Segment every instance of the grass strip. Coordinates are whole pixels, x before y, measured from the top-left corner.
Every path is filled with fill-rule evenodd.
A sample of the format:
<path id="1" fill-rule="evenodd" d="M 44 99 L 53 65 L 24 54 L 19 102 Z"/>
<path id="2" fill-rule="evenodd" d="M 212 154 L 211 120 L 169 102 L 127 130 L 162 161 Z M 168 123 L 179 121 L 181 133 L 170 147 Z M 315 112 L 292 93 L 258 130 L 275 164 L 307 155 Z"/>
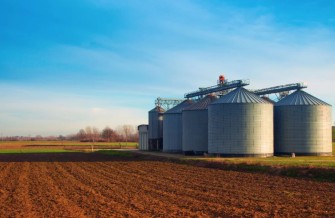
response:
<path id="1" fill-rule="evenodd" d="M 55 149 L 7 149 L 5 150 L 0 150 L 0 155 L 3 154 L 24 154 L 41 153 L 61 153 L 78 152 L 74 150 Z"/>

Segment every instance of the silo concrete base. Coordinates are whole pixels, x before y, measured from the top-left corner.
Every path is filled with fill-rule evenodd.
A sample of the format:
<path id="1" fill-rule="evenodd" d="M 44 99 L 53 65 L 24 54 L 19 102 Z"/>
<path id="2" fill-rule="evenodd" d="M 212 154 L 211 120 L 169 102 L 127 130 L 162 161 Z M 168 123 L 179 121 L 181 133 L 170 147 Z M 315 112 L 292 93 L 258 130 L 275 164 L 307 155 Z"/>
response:
<path id="1" fill-rule="evenodd" d="M 163 150 L 164 153 L 182 153 L 182 150 Z"/>
<path id="2" fill-rule="evenodd" d="M 295 156 L 333 156 L 332 152 L 328 152 L 316 153 L 295 153 L 294 151 Z M 274 156 L 291 156 L 293 152 L 292 153 L 284 152 L 279 152 L 274 154 L 276 155 Z"/>
<path id="3" fill-rule="evenodd" d="M 191 156 L 196 155 L 196 156 L 200 155 L 204 155 L 204 153 L 208 152 L 206 151 L 183 151 L 183 154 L 186 156 Z"/>
<path id="4" fill-rule="evenodd" d="M 149 139 L 149 150 L 159 151 L 163 149 L 163 140 L 162 138 L 158 138 L 156 139 Z"/>
<path id="5" fill-rule="evenodd" d="M 269 153 L 253 154 L 231 154 L 215 153 L 210 153 L 209 156 L 220 157 L 270 157 L 274 156 L 273 153 Z"/>

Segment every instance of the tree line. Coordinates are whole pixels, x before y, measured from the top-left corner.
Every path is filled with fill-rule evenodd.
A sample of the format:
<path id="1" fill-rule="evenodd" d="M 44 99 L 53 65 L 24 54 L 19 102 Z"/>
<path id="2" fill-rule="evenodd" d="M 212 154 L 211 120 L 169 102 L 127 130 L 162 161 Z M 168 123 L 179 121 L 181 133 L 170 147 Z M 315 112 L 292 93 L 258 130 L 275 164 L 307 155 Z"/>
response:
<path id="1" fill-rule="evenodd" d="M 138 133 L 135 127 L 130 125 L 124 125 L 114 129 L 113 129 L 107 126 L 101 131 L 95 127 L 91 127 L 89 126 L 83 129 L 80 129 L 76 136 L 77 136 L 77 140 L 84 142 L 99 142 L 103 141 L 108 142 L 133 142 L 138 141 Z"/>
<path id="2" fill-rule="evenodd" d="M 63 135 L 55 136 L 48 136 L 44 137 L 40 135 L 32 136 L 9 136 L 1 137 L 1 141 L 62 141 L 66 140 L 70 141 L 93 142 L 138 142 L 138 136 L 137 127 L 130 125 L 123 125 L 113 129 L 108 126 L 101 130 L 95 127 L 90 126 L 80 129 L 77 133 L 64 136 Z"/>

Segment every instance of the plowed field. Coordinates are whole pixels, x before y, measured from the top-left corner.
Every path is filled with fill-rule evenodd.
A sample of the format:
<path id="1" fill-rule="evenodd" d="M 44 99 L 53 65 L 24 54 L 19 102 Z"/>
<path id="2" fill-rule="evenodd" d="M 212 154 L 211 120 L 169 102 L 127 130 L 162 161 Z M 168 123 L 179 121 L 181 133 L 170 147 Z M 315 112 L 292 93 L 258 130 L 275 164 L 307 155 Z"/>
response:
<path id="1" fill-rule="evenodd" d="M 219 170 L 179 164 L 168 161 L 140 157 L 117 157 L 100 154 L 68 153 L 61 154 L 0 155 L 0 217 L 158 217 L 235 217 L 246 216 L 267 217 L 271 216 L 278 217 L 335 217 L 335 184 L 296 179 L 260 174 Z"/>

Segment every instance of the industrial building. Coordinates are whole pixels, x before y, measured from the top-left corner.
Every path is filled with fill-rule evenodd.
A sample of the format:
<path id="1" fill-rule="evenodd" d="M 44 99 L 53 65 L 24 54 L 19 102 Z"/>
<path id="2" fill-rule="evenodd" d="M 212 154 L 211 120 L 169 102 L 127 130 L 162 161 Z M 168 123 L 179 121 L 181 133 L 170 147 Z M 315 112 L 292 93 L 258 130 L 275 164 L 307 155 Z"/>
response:
<path id="1" fill-rule="evenodd" d="M 149 124 L 148 133 L 149 131 L 148 138 L 148 146 L 149 150 L 162 150 L 163 146 L 163 113 L 166 111 L 162 108 L 163 107 L 157 106 L 148 112 L 149 118 Z"/>
<path id="2" fill-rule="evenodd" d="M 249 80 L 240 80 L 228 81 L 221 75 L 216 85 L 204 88 L 185 94 L 183 99 L 157 98 L 155 108 L 149 111 L 148 144 L 148 150 L 160 150 L 164 152 L 182 152 L 186 154 L 199 154 L 206 153 L 223 156 L 260 156 L 264 157 L 276 155 L 289 155 L 293 153 L 297 155 L 332 155 L 332 129 L 331 124 L 332 118 L 331 105 L 301 90 L 308 87 L 303 83 L 296 83 L 254 90 L 246 89 L 245 86 L 249 85 Z M 138 133 L 143 134 L 142 141 L 145 137 L 145 129 Z M 268 97 L 275 95 L 277 99 Z M 139 147 L 145 149 L 145 144 Z"/>
<path id="3" fill-rule="evenodd" d="M 163 125 L 163 151 L 166 152 L 181 152 L 182 150 L 182 141 L 183 131 L 182 124 L 183 126 L 182 117 L 182 113 L 183 109 L 189 106 L 194 103 L 192 100 L 186 100 L 174 107 L 164 113 L 163 120 L 164 120 Z"/>
<path id="4" fill-rule="evenodd" d="M 140 125 L 138 126 L 139 138 L 139 150 L 149 150 L 149 144 L 148 131 L 149 125 L 146 125 L 142 124 L 144 125 Z"/>
<path id="5" fill-rule="evenodd" d="M 217 97 L 213 95 L 208 95 L 196 103 L 195 103 L 190 106 L 185 108 L 182 113 L 182 121 L 183 125 L 182 126 L 183 130 L 182 141 L 182 150 L 184 154 L 202 154 L 208 152 L 208 105 L 213 102 L 217 100 Z"/>
<path id="6" fill-rule="evenodd" d="M 303 155 L 332 155 L 332 138 L 331 134 L 332 122 L 332 114 L 330 105 L 315 97 L 301 90 L 297 90 L 297 91 L 279 101 L 275 105 L 275 152 L 278 154 L 289 154 L 293 153 Z"/>
<path id="7" fill-rule="evenodd" d="M 208 153 L 213 154 L 227 156 L 273 156 L 273 105 L 267 101 L 252 93 L 243 88 L 238 88 L 233 91 L 225 95 L 218 100 L 208 106 Z"/>

